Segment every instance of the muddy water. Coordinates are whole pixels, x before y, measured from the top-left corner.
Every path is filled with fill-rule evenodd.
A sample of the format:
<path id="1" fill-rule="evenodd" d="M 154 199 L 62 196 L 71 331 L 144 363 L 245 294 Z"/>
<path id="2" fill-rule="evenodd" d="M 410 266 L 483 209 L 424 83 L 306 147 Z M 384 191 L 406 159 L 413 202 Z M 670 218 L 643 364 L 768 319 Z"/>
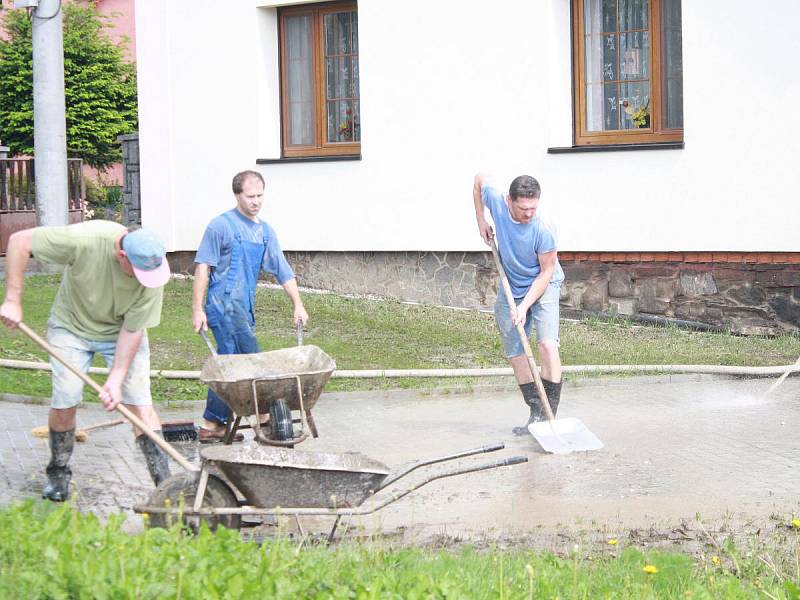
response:
<path id="1" fill-rule="evenodd" d="M 636 528 L 695 519 L 697 513 L 713 519 L 737 514 L 745 520 L 798 510 L 800 494 L 797 431 L 800 420 L 800 381 L 790 379 L 767 401 L 758 400 L 770 381 L 673 377 L 649 383 L 633 380 L 565 387 L 560 417 L 577 417 L 606 444 L 603 450 L 556 456 L 542 453 L 532 437 L 514 438 L 509 429 L 526 414 L 517 392 L 440 396 L 377 397 L 373 394 L 323 397 L 315 411 L 321 438 L 304 443 L 303 450 L 357 450 L 391 465 L 499 441 L 506 442 L 506 450 L 479 458 L 463 459 L 459 464 L 515 455 L 527 456 L 529 463 L 434 482 L 379 512 L 353 521 L 365 531 L 405 531 L 424 537 L 445 532 L 452 535 L 519 535 L 546 527 L 569 526 L 602 529 Z M 424 478 L 419 472 L 394 484 L 397 491 Z"/>
<path id="2" fill-rule="evenodd" d="M 766 402 L 759 399 L 773 380 L 743 380 L 700 377 L 685 377 L 578 381 L 565 385 L 559 417 L 577 417 L 606 444 L 602 450 L 560 456 L 543 454 L 532 437 L 516 438 L 509 431 L 525 419 L 526 411 L 517 391 L 480 391 L 470 394 L 430 394 L 425 392 L 324 394 L 313 411 L 321 436 L 302 443 L 297 450 L 320 452 L 360 452 L 393 468 L 416 459 L 430 458 L 499 441 L 507 444 L 504 451 L 456 461 L 459 466 L 518 455 L 529 458 L 524 464 L 434 481 L 380 511 L 341 524 L 347 534 L 393 533 L 412 543 L 441 538 L 504 538 L 575 539 L 575 532 L 590 531 L 600 536 L 610 532 L 667 531 L 666 538 L 700 515 L 705 519 L 723 519 L 740 524 L 739 529 L 800 514 L 799 446 L 797 433 L 800 420 L 800 378 L 789 378 Z M 102 516 L 130 508 L 147 499 L 153 488 L 128 431 L 98 430 L 73 455 L 73 485 L 79 493 L 79 507 Z M 45 421 L 47 408 L 20 407 L 28 421 L 9 418 L 6 425 L 20 422 L 19 431 L 7 431 L 19 460 L 2 464 L 7 480 L 20 482 L 7 490 L 6 498 L 37 497 L 41 492 L 44 467 L 49 457 L 46 440 L 25 441 L 31 426 Z M 447 463 L 418 470 L 381 493 L 381 498 L 449 467 Z M 198 418 L 203 407 L 161 411 L 164 419 Z M 332 523 L 330 518 L 303 519 L 305 532 L 325 532 Z M 178 448 L 192 463 L 198 460 L 196 444 L 178 444 Z M 126 526 L 133 530 L 141 527 L 141 521 L 132 514 Z M 97 422 L 108 417 L 87 410 Z"/>

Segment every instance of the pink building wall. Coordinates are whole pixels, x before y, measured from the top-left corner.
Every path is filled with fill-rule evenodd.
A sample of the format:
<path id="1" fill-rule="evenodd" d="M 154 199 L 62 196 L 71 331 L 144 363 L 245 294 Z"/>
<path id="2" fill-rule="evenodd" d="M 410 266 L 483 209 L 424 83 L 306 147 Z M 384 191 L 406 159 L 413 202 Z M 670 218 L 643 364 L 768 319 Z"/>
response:
<path id="1" fill-rule="evenodd" d="M 113 27 L 107 28 L 106 33 L 116 42 L 123 37 L 127 38 L 128 44 L 126 55 L 126 59 L 131 62 L 135 61 L 136 55 L 135 17 L 134 0 L 95 0 L 95 5 L 100 13 L 108 17 Z"/>
<path id="2" fill-rule="evenodd" d="M 127 38 L 127 47 L 125 53 L 126 60 L 133 62 L 136 58 L 135 12 L 134 5 L 134 0 L 94 0 L 94 4 L 100 13 L 109 18 L 109 24 L 114 26 L 105 29 L 105 33 L 116 43 L 123 38 Z M 118 163 L 110 166 L 106 172 L 99 174 L 96 169 L 86 166 L 83 170 L 86 177 L 97 180 L 99 175 L 105 183 L 121 185 L 123 179 L 122 164 Z"/>

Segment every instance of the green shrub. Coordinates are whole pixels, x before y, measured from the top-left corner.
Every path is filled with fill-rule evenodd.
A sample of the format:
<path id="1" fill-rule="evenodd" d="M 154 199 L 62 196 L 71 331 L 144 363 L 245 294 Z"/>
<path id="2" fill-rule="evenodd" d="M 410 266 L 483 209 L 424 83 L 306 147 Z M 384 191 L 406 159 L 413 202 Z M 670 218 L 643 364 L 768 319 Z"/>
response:
<path id="1" fill-rule="evenodd" d="M 84 177 L 84 182 L 86 194 L 87 213 L 85 217 L 93 219 L 103 219 L 121 222 L 122 220 L 124 208 L 121 189 L 119 185 L 109 183 L 104 179 L 102 175 L 98 175 L 97 179 L 92 179 L 88 177 Z"/>
<path id="2" fill-rule="evenodd" d="M 125 42 L 113 42 L 104 32 L 107 25 L 93 3 L 66 3 L 62 4 L 64 31 L 64 74 L 67 147 L 70 156 L 83 158 L 85 163 L 101 169 L 122 160 L 118 136 L 136 131 L 138 125 L 136 75 L 135 65 L 124 59 Z M 21 10 L 0 11 L 6 36 L 0 39 L 0 129 L 3 142 L 10 147 L 12 154 L 33 154 L 33 85 L 31 21 L 27 13 Z"/>

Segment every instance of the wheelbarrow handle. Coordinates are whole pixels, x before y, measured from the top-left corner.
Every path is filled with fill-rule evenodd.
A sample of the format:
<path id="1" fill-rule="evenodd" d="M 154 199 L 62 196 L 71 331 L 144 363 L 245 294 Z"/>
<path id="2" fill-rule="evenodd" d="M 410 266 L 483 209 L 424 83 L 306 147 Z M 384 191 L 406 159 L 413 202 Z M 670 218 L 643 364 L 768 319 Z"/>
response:
<path id="1" fill-rule="evenodd" d="M 121 403 L 116 406 L 116 410 L 122 414 L 125 418 L 146 435 L 180 465 L 191 473 L 200 470 L 190 463 L 168 443 L 162 438 L 156 435 L 151 428 L 125 406 Z M 99 394 L 103 393 L 102 387 L 96 382 L 74 366 L 46 341 L 37 334 L 24 323 L 20 322 L 18 326 L 21 331 L 46 351 L 51 356 L 57 360 Z"/>
<path id="2" fill-rule="evenodd" d="M 206 331 L 202 327 L 199 331 L 199 333 L 207 345 L 212 356 L 217 356 L 218 354 L 217 350 L 215 349 L 208 336 Z"/>
<path id="3" fill-rule="evenodd" d="M 524 456 L 516 456 L 506 459 L 496 466 L 510 466 L 524 463 L 528 462 L 528 458 Z"/>
<path id="4" fill-rule="evenodd" d="M 505 444 L 502 442 L 496 442 L 498 443 L 489 444 L 483 447 L 478 453 L 487 453 L 496 451 L 501 450 L 505 448 Z"/>
<path id="5" fill-rule="evenodd" d="M 375 490 L 376 492 L 387 487 L 410 473 L 418 468 L 478 454 L 492 452 L 504 449 L 506 445 L 502 442 L 498 442 L 479 447 L 431 459 L 415 461 L 396 473 L 392 474 L 383 481 L 380 487 Z"/>

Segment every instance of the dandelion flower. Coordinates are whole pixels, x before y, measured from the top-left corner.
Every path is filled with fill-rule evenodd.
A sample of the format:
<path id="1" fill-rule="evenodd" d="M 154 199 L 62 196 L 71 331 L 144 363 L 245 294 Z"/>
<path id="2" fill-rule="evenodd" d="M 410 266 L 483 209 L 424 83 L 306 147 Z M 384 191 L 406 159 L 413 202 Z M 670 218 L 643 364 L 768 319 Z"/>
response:
<path id="1" fill-rule="evenodd" d="M 525 568 L 526 574 L 527 572 L 528 577 L 533 577 L 534 573 L 534 572 L 533 568 L 531 564 L 526 564 Z"/>
<path id="2" fill-rule="evenodd" d="M 607 541 L 608 544 L 613 546 L 618 544 L 618 540 L 613 538 Z"/>
<path id="3" fill-rule="evenodd" d="M 722 563 L 721 562 L 719 557 L 715 555 L 716 556 L 712 556 L 710 560 L 711 560 L 712 564 L 718 566 Z"/>
<path id="4" fill-rule="evenodd" d="M 793 518 L 791 522 L 791 526 L 796 529 L 800 529 L 800 518 Z"/>
<path id="5" fill-rule="evenodd" d="M 653 574 L 658 573 L 658 570 L 656 566 L 648 564 L 643 567 L 643 571 L 648 574 Z"/>

